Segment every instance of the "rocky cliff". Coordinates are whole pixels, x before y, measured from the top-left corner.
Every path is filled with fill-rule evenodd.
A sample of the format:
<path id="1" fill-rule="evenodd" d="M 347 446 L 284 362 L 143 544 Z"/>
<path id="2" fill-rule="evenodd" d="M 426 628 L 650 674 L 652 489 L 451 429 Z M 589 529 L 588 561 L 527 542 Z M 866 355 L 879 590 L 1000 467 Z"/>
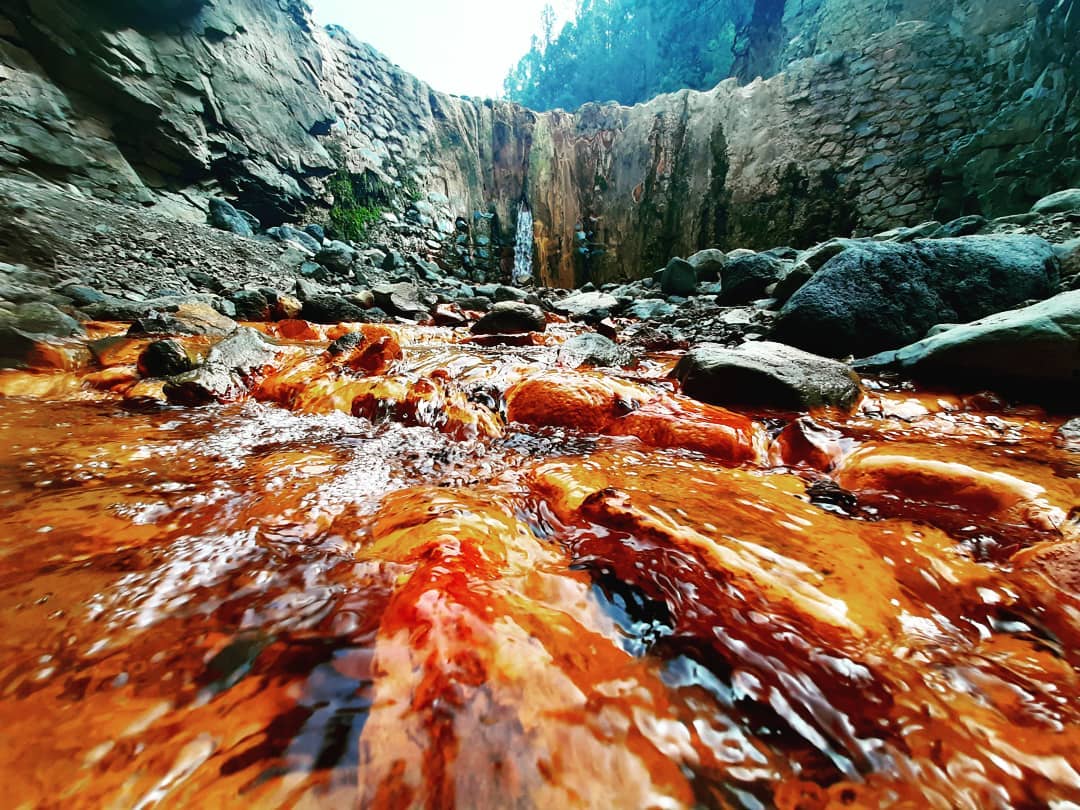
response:
<path id="1" fill-rule="evenodd" d="M 707 246 L 764 248 L 785 242 L 801 247 L 834 233 L 863 232 L 977 212 L 995 215 L 1019 212 L 1047 191 L 1080 184 L 1077 41 L 1080 15 L 1072 0 L 1006 4 L 983 1 L 908 0 L 855 7 L 846 0 L 763 0 L 740 41 L 739 75 L 708 92 L 680 92 L 638 106 L 589 105 L 575 112 L 534 113 L 513 104 L 460 98 L 436 92 L 342 30 L 316 28 L 302 0 L 209 0 L 91 3 L 74 0 L 9 0 L 0 13 L 0 171 L 66 183 L 94 196 L 161 207 L 177 216 L 202 219 L 208 196 L 226 195 L 270 225 L 306 218 L 324 219 L 333 200 L 328 181 L 344 170 L 371 205 L 383 208 L 381 233 L 446 265 L 464 265 L 490 275 L 506 271 L 514 217 L 523 198 L 534 209 L 538 276 L 547 284 L 640 277 L 676 255 Z"/>

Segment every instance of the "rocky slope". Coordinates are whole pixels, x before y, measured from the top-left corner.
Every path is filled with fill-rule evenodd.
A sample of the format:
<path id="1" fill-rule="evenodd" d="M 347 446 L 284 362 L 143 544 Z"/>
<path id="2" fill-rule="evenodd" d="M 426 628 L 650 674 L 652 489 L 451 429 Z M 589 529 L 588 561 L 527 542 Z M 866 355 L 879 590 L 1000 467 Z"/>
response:
<path id="1" fill-rule="evenodd" d="M 435 92 L 341 30 L 316 28 L 301 0 L 86 4 L 68 0 L 15 0 L 0 11 L 0 171 L 72 184 L 97 197 L 159 206 L 174 216 L 201 219 L 210 195 L 225 194 L 269 225 L 327 216 L 329 178 L 344 166 L 372 204 L 387 209 L 380 235 L 442 264 L 505 273 L 518 203 L 528 199 L 535 217 L 538 277 L 545 284 L 564 285 L 646 276 L 672 256 L 705 247 L 803 247 L 836 233 L 867 232 L 971 213 L 1014 214 L 1051 190 L 1079 185 L 1076 41 L 1078 20 L 1071 0 L 1008 4 L 923 2 L 888 3 L 868 10 L 837 0 L 796 3 L 765 2 L 740 41 L 754 60 L 741 65 L 743 80 L 784 69 L 765 81 L 727 82 L 706 93 L 682 92 L 636 106 L 588 105 L 575 113 L 534 113 L 511 104 L 458 98 Z"/>

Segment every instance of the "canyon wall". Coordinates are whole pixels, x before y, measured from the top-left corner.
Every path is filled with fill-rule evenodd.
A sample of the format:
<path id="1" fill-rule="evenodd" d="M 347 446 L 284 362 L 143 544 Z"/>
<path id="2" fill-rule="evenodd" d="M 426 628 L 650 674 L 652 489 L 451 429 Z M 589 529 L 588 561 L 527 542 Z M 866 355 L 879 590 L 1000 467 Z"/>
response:
<path id="1" fill-rule="evenodd" d="M 442 263 L 462 264 L 492 276 L 506 271 L 518 204 L 526 198 L 535 213 L 537 273 L 544 283 L 566 285 L 646 275 L 673 256 L 712 246 L 762 248 L 973 213 L 1014 214 L 1048 191 L 1080 183 L 1079 12 L 1071 1 L 919 0 L 762 0 L 737 43 L 739 76 L 705 92 L 682 91 L 631 107 L 591 104 L 575 112 L 536 113 L 513 104 L 456 97 L 436 92 L 339 28 L 317 28 L 302 0 L 128 0 L 103 4 L 65 0 L 9 0 L 0 11 L 0 173 L 29 174 L 110 199 L 160 207 L 171 215 L 201 218 L 209 195 L 225 195 L 269 224 L 325 217 L 332 199 L 326 181 L 342 169 L 385 192 L 382 233 Z"/>

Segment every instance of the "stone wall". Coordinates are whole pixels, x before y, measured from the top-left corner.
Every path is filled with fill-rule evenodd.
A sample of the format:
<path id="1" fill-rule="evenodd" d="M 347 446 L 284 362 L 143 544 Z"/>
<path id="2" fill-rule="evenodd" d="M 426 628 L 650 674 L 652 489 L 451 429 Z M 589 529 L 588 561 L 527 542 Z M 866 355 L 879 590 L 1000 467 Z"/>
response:
<path id="1" fill-rule="evenodd" d="M 772 78 L 724 82 L 709 92 L 679 92 L 632 107 L 590 104 L 575 112 L 536 113 L 509 103 L 460 98 L 436 92 L 342 30 L 315 28 L 301 0 L 197 0 L 164 4 L 133 0 L 108 13 L 76 0 L 10 0 L 0 13 L 0 171 L 66 182 L 95 195 L 158 207 L 177 216 L 201 218 L 209 195 L 225 194 L 269 223 L 324 218 L 331 203 L 326 181 L 342 168 L 379 191 L 378 202 L 387 209 L 377 237 L 447 265 L 464 265 L 480 277 L 508 273 L 517 204 L 527 198 L 535 215 L 538 276 L 548 285 L 644 276 L 673 256 L 708 246 L 764 248 L 786 243 L 799 247 L 835 234 L 870 231 L 975 211 L 997 214 L 1022 210 L 1051 186 L 1080 185 L 1076 155 L 1077 17 L 1070 0 L 1001 4 L 994 0 L 789 0 L 761 0 L 750 29 L 742 34 L 740 71 L 759 66 Z"/>

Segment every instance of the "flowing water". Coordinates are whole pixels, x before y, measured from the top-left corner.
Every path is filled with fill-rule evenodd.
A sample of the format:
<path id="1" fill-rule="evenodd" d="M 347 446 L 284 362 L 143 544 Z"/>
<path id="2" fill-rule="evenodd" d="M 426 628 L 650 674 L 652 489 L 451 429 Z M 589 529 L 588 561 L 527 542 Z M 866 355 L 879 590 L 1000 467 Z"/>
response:
<path id="1" fill-rule="evenodd" d="M 533 279 L 533 247 L 534 243 L 533 220 L 530 208 L 524 201 L 519 206 L 518 212 L 514 256 L 513 282 L 518 285 L 529 284 Z"/>
<path id="2" fill-rule="evenodd" d="M 276 360 L 248 377 L 237 401 L 190 408 L 162 403 L 160 384 L 139 379 L 131 364 L 146 340 L 116 340 L 92 363 L 79 345 L 42 353 L 36 372 L 0 372 L 0 628 L 0 758 L 5 808 L 283 807 L 781 807 L 1070 807 L 1080 800 L 1080 531 L 1080 456 L 1054 433 L 1062 420 L 979 397 L 890 389 L 868 380 L 866 397 L 852 414 L 735 413 L 685 400 L 666 377 L 674 358 L 657 354 L 627 373 L 559 368 L 556 348 L 569 326 L 525 347 L 481 347 L 449 329 L 364 327 L 368 354 L 332 355 L 321 351 L 342 330 L 295 323 L 260 327 L 282 342 Z"/>

